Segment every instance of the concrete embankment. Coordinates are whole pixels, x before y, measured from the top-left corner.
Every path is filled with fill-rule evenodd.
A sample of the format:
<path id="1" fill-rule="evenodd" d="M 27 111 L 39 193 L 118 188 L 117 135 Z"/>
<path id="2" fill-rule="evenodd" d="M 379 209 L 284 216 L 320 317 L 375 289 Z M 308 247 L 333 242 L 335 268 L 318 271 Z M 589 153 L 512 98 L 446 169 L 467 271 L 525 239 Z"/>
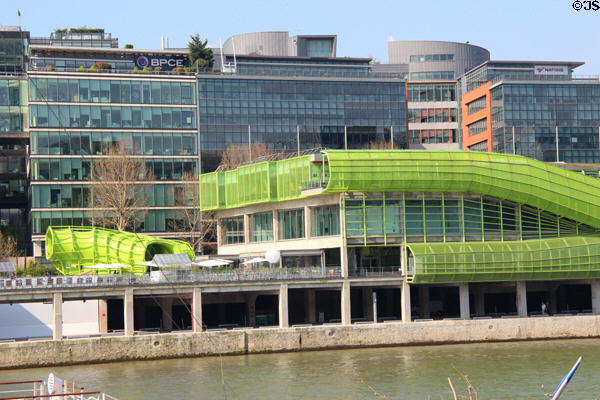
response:
<path id="1" fill-rule="evenodd" d="M 584 316 L 467 320 L 454 320 L 406 323 L 399 322 L 345 326 L 331 325 L 278 329 L 268 328 L 197 333 L 180 333 L 158 334 L 128 337 L 102 337 L 53 341 L 14 342 L 0 344 L 0 369 L 134 360 L 242 354 L 362 347 L 416 345 L 503 341 L 600 337 L 600 316 Z"/>

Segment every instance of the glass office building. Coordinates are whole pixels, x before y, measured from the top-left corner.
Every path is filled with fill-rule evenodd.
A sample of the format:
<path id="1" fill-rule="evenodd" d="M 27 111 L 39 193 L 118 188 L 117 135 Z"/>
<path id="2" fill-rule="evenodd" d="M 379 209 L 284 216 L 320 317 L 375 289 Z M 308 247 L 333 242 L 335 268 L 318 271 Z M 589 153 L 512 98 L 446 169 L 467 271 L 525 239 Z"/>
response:
<path id="1" fill-rule="evenodd" d="M 26 67 L 29 36 L 29 32 L 23 31 L 18 27 L 12 26 L 0 26 L 0 227 L 11 226 L 21 230 L 21 237 L 26 238 L 28 234 L 27 224 L 28 206 L 28 187 L 27 150 L 28 146 L 27 87 Z M 23 240 L 22 244 L 27 245 L 27 241 Z"/>
<path id="2" fill-rule="evenodd" d="M 152 183 L 144 187 L 144 205 L 147 210 L 143 219 L 137 223 L 136 230 L 146 232 L 168 232 L 177 236 L 177 227 L 181 225 L 180 216 L 182 180 L 186 173 L 197 174 L 198 170 L 195 82 L 193 77 L 163 74 L 147 76 L 87 72 L 64 74 L 41 71 L 30 71 L 30 90 L 29 107 L 30 115 L 33 241 L 41 241 L 48 225 L 93 225 L 93 216 L 89 205 L 93 163 L 106 155 L 113 144 L 123 143 L 126 150 L 141 161 L 152 174 Z"/>
<path id="3" fill-rule="evenodd" d="M 503 62 L 493 61 L 485 64 L 471 71 L 461 78 L 461 87 L 466 90 L 462 96 L 462 140 L 464 149 L 479 150 L 518 154 L 548 162 L 585 163 L 600 163 L 599 131 L 600 127 L 600 83 L 597 78 L 579 77 L 572 74 L 572 70 L 583 63 L 537 62 Z"/>
<path id="4" fill-rule="evenodd" d="M 221 153 L 233 143 L 240 144 L 263 142 L 273 149 L 291 152 L 319 147 L 334 148 L 363 148 L 371 142 L 393 142 L 394 148 L 406 148 L 407 142 L 406 91 L 405 83 L 398 74 L 377 74 L 369 72 L 368 59 L 332 59 L 297 62 L 292 58 L 269 58 L 253 57 L 252 66 L 239 60 L 236 73 L 226 75 L 220 74 L 198 74 L 198 88 L 202 171 L 212 171 L 219 165 Z"/>

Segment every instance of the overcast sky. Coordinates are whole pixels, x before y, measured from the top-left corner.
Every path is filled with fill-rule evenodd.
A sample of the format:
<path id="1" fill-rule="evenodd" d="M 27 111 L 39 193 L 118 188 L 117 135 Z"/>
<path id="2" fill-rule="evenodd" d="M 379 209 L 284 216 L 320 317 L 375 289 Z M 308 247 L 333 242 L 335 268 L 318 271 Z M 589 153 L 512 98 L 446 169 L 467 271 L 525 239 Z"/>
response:
<path id="1" fill-rule="evenodd" d="M 161 35 L 168 36 L 171 47 L 186 47 L 190 34 L 197 32 L 214 45 L 234 34 L 259 31 L 286 30 L 293 34 L 338 34 L 338 56 L 366 57 L 370 55 L 382 62 L 387 62 L 387 41 L 391 37 L 396 40 L 436 40 L 468 42 L 487 48 L 491 53 L 491 59 L 583 61 L 587 64 L 575 70 L 578 75 L 600 75 L 600 11 L 573 10 L 573 0 L 507 0 L 503 1 L 473 0 L 415 0 L 411 1 L 397 0 L 340 1 L 334 0 L 256 0 L 234 1 L 219 0 L 173 1 L 143 0 L 112 0 L 56 2 L 44 0 L 17 1 L 3 0 L 0 25 L 17 25 L 17 9 L 21 10 L 21 23 L 34 37 L 47 36 L 56 28 L 87 26 L 104 28 L 118 38 L 120 47 L 129 42 L 137 48 L 159 48 Z M 592 4 L 582 0 L 583 8 Z"/>

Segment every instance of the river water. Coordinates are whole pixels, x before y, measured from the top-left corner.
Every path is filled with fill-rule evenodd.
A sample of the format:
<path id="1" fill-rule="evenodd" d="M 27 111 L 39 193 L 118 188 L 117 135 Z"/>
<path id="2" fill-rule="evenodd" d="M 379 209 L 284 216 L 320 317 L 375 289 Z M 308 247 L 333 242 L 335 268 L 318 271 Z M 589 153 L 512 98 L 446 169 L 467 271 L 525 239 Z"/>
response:
<path id="1" fill-rule="evenodd" d="M 593 399 L 600 395 L 600 339 L 571 340 L 432 346 L 397 347 L 199 358 L 100 364 L 72 367 L 58 367 L 0 371 L 0 381 L 46 379 L 50 371 L 60 377 L 72 380 L 90 390 L 102 390 L 120 400 L 213 399 L 375 399 L 374 390 L 391 399 L 452 399 L 446 378 L 451 377 L 458 394 L 466 394 L 466 387 L 457 371 L 467 375 L 481 399 L 545 399 L 544 394 L 552 391 L 580 355 L 584 356 L 582 364 L 561 399 Z"/>

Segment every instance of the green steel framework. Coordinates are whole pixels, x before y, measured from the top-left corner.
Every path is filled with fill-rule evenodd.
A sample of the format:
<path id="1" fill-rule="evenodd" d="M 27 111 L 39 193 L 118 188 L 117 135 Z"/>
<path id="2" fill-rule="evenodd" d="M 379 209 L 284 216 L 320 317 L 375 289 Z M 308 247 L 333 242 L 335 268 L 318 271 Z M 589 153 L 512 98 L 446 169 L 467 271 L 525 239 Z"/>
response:
<path id="1" fill-rule="evenodd" d="M 244 166 L 232 171 L 205 174 L 200 177 L 201 189 L 201 209 L 206 210 L 230 209 L 253 204 L 274 202 L 332 193 L 450 193 L 482 195 L 525 205 L 537 209 L 539 222 L 542 210 L 556 215 L 559 222 L 556 229 L 561 230 L 560 218 L 570 219 L 580 226 L 584 221 L 590 236 L 581 236 L 493 242 L 407 243 L 414 266 L 410 279 L 413 283 L 487 281 L 526 279 L 572 279 L 600 277 L 600 259 L 597 253 L 600 243 L 596 233 L 600 228 L 600 182 L 596 179 L 522 156 L 472 151 L 427 151 L 325 150 L 322 155 L 325 162 L 311 162 L 310 156 Z M 314 187 L 317 182 L 322 190 L 302 191 Z M 249 182 L 247 174 L 253 174 L 256 180 Z M 574 234 L 582 234 L 577 227 Z"/>
<path id="2" fill-rule="evenodd" d="M 107 264 L 117 263 L 131 266 L 122 272 L 141 273 L 147 270 L 146 266 L 136 265 L 136 263 L 152 260 L 154 254 L 188 254 L 191 260 L 195 259 L 195 254 L 190 244 L 179 240 L 165 239 L 138 234 L 96 227 L 76 227 L 70 226 L 47 228 L 45 241 L 46 249 L 46 258 L 56 266 L 60 273 L 67 275 L 78 274 L 85 270 L 89 266 L 102 263 Z M 99 269 L 97 273 L 108 273 L 108 270 Z"/>

